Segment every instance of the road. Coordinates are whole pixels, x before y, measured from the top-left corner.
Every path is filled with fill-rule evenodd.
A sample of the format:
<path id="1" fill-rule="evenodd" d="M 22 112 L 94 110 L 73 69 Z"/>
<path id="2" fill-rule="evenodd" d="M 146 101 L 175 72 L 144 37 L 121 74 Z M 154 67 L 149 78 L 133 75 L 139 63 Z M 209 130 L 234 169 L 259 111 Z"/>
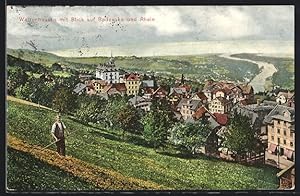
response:
<path id="1" fill-rule="evenodd" d="M 255 93 L 260 92 L 264 92 L 265 90 L 264 86 L 266 82 L 266 79 L 274 74 L 277 70 L 273 64 L 265 62 L 259 61 L 255 61 L 248 59 L 243 59 L 230 56 L 233 54 L 223 54 L 219 56 L 225 58 L 227 58 L 233 60 L 238 60 L 245 61 L 256 64 L 258 65 L 259 69 L 262 68 L 261 72 L 257 75 L 250 81 L 250 85 L 252 85 Z"/>

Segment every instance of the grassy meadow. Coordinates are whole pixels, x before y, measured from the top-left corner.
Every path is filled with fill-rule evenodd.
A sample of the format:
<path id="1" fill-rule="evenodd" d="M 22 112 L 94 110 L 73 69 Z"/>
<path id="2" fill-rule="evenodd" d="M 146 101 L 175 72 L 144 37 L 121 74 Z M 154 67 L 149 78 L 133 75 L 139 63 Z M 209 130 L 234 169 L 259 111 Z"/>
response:
<path id="1" fill-rule="evenodd" d="M 158 153 L 154 149 L 146 147 L 130 141 L 124 141 L 120 139 L 118 131 L 114 130 L 108 130 L 90 125 L 84 125 L 68 116 L 63 116 L 63 120 L 67 127 L 70 133 L 66 141 L 66 151 L 68 155 L 81 160 L 90 164 L 115 171 L 125 176 L 152 182 L 168 188 L 165 189 L 186 190 L 214 190 L 267 189 L 276 189 L 278 184 L 278 180 L 276 176 L 276 169 L 265 166 L 261 167 L 245 166 L 240 164 L 227 162 L 200 156 L 196 158 L 181 158 L 173 154 Z M 25 141 L 30 144 L 45 146 L 51 142 L 50 129 L 56 114 L 52 111 L 12 101 L 8 101 L 8 134 Z M 15 173 L 10 173 L 8 177 L 10 183 L 12 178 L 16 178 Z M 126 136 L 128 137 L 135 138 L 134 141 L 138 141 L 139 136 Z M 50 149 L 55 150 L 52 146 Z M 14 163 L 12 158 L 11 164 Z"/>

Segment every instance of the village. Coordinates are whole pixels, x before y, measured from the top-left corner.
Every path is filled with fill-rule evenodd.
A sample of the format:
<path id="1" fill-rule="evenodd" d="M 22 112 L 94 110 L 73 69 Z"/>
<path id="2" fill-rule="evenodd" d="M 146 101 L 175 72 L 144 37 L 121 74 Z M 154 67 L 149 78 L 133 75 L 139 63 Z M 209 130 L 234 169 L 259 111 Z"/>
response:
<path id="1" fill-rule="evenodd" d="M 79 95 L 83 94 L 99 96 L 107 100 L 116 95 L 127 96 L 129 104 L 146 113 L 151 111 L 151 105 L 158 100 L 166 100 L 170 105 L 174 117 L 178 122 L 189 123 L 196 123 L 204 120 L 208 121 L 212 128 L 211 132 L 207 138 L 205 145 L 199 148 L 195 149 L 196 152 L 226 160 L 233 161 L 237 160 L 236 153 L 232 152 L 227 148 L 222 146 L 228 127 L 230 121 L 236 113 L 248 117 L 251 128 L 258 135 L 259 141 L 257 145 L 261 147 L 258 153 L 247 152 L 247 156 L 239 157 L 239 162 L 250 164 L 266 164 L 281 169 L 277 176 L 280 180 L 279 188 L 294 188 L 294 178 L 295 172 L 294 168 L 295 152 L 295 111 L 294 92 L 287 91 L 282 89 L 277 89 L 267 93 L 268 100 L 255 99 L 255 93 L 253 87 L 249 84 L 236 83 L 228 81 L 219 81 L 207 80 L 204 85 L 202 90 L 192 92 L 192 86 L 185 83 L 185 79 L 183 73 L 181 80 L 176 81 L 176 85 L 168 88 L 158 85 L 153 74 L 152 75 L 142 74 L 134 72 L 128 73 L 121 73 L 114 61 L 113 57 L 106 63 L 100 64 L 95 71 L 95 75 L 79 74 L 80 81 L 74 88 L 73 92 Z"/>

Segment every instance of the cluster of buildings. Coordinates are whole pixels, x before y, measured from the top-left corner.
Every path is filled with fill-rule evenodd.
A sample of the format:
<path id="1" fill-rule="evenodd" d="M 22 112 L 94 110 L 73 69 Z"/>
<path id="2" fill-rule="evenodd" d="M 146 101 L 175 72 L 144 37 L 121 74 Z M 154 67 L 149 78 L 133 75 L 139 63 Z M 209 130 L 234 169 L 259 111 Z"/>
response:
<path id="1" fill-rule="evenodd" d="M 128 103 L 146 112 L 150 111 L 151 105 L 155 99 L 164 99 L 169 102 L 175 117 L 179 121 L 193 123 L 205 119 L 209 121 L 213 130 L 211 134 L 207 139 L 207 145 L 199 149 L 199 151 L 206 154 L 227 157 L 231 154 L 228 149 L 220 147 L 225 134 L 229 120 L 235 112 L 240 113 L 249 117 L 251 126 L 259 136 L 264 146 L 264 163 L 274 166 L 283 170 L 277 175 L 280 179 L 280 187 L 285 187 L 292 188 L 294 184 L 295 139 L 295 105 L 293 92 L 279 91 L 270 95 L 274 97 L 274 101 L 262 101 L 254 99 L 254 91 L 251 85 L 247 84 L 237 84 L 233 82 L 223 81 L 214 81 L 210 80 L 206 81 L 202 90 L 194 93 L 191 85 L 186 84 L 182 81 L 174 86 L 168 88 L 157 85 L 153 76 L 145 77 L 137 73 L 121 73 L 116 67 L 112 57 L 108 63 L 102 64 L 97 67 L 95 80 L 82 75 L 82 83 L 77 84 L 74 90 L 75 93 L 80 94 L 85 93 L 89 95 L 98 95 L 107 99 L 111 96 L 117 94 L 122 96 L 126 95 L 131 96 Z"/>

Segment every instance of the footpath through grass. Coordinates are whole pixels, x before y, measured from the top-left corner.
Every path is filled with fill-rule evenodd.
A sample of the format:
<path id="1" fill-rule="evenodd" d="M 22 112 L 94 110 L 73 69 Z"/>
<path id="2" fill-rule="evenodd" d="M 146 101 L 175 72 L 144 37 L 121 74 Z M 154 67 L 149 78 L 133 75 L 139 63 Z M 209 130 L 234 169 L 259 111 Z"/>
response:
<path id="1" fill-rule="evenodd" d="M 64 115 L 63 120 L 71 134 L 67 139 L 67 154 L 92 164 L 117 171 L 125 176 L 151 181 L 172 189 L 191 190 L 213 190 L 211 189 L 224 190 L 257 189 L 277 189 L 278 181 L 276 175 L 277 170 L 269 167 L 253 167 L 211 159 L 185 159 L 156 153 L 154 149 L 144 147 L 120 141 L 112 132 L 83 125 L 65 116 Z M 55 113 L 44 109 L 9 101 L 8 104 L 8 134 L 37 145 L 45 146 L 51 142 L 50 129 L 55 117 Z"/>

